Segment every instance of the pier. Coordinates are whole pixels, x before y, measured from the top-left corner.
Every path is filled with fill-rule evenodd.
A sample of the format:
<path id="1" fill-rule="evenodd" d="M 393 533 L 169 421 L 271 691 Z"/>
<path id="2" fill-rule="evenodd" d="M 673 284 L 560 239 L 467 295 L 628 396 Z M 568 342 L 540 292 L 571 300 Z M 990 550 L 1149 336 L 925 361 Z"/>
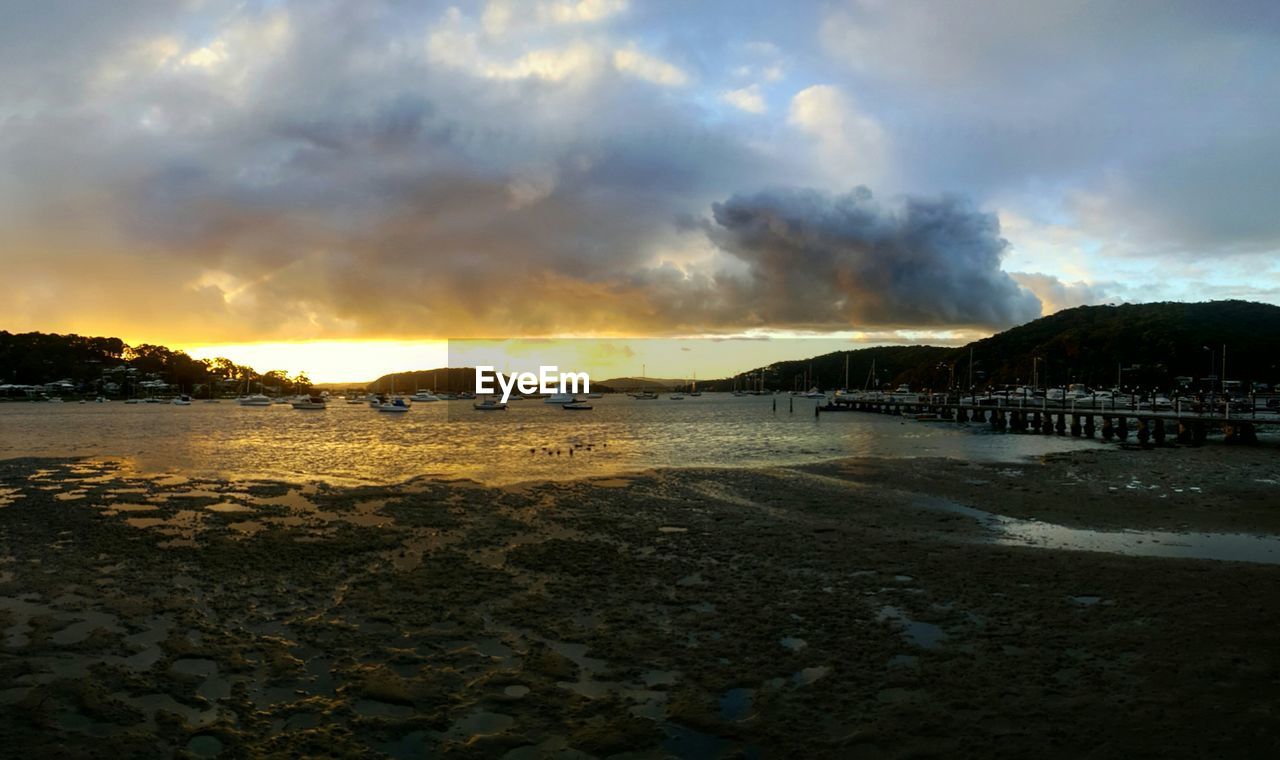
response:
<path id="1" fill-rule="evenodd" d="M 858 412 L 894 415 L 959 423 L 988 424 L 993 430 L 1104 439 L 1126 442 L 1132 438 L 1142 445 L 1163 445 L 1171 441 L 1197 446 L 1205 442 L 1210 430 L 1220 429 L 1227 443 L 1256 444 L 1258 428 L 1280 425 L 1280 414 L 1269 410 L 1259 413 L 1255 404 L 1252 410 L 1233 412 L 1225 406 L 1221 411 L 1183 410 L 1181 405 L 1172 410 L 1145 409 L 1128 406 L 1070 402 L 1064 405 L 1039 400 L 1030 404 L 1017 397 L 991 397 L 974 402 L 940 394 L 912 399 L 835 396 L 824 405 L 817 405 L 815 412 Z"/>

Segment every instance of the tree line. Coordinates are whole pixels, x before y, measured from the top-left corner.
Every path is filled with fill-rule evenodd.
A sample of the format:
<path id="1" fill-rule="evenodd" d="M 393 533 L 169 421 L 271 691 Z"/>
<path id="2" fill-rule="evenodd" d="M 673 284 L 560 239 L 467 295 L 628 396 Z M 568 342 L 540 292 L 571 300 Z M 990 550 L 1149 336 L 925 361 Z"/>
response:
<path id="1" fill-rule="evenodd" d="M 183 392 L 210 395 L 229 385 L 242 391 L 260 386 L 304 393 L 310 391 L 312 384 L 304 373 L 291 376 L 286 371 L 274 370 L 262 373 L 226 358 L 196 359 L 185 352 L 154 344 L 128 345 L 118 338 L 52 334 L 33 332 L 16 334 L 0 330 L 0 384 L 21 385 L 42 385 L 68 379 L 80 390 L 99 392 L 109 383 L 116 383 L 121 394 L 132 395 L 143 380 L 159 380 Z"/>

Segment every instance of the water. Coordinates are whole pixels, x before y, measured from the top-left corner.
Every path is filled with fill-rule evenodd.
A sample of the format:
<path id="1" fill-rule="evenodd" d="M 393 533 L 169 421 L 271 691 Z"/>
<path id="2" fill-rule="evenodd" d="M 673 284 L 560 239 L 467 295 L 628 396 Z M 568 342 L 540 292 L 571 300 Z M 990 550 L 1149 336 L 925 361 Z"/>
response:
<path id="1" fill-rule="evenodd" d="M 24 456 L 83 456 L 124 459 L 145 472 L 179 471 L 187 475 L 376 482 L 399 482 L 418 476 L 469 478 L 495 485 L 530 480 L 599 477 L 660 467 L 792 465 L 842 457 L 948 457 L 986 461 L 1003 461 L 1102 444 L 1086 440 L 1050 436 L 991 433 L 986 427 L 922 422 L 874 414 L 830 413 L 815 419 L 812 400 L 795 399 L 795 413 L 787 413 L 788 396 L 777 396 L 779 411 L 772 411 L 773 398 L 710 394 L 681 401 L 637 401 L 622 395 L 595 400 L 593 412 L 570 412 L 533 400 L 512 403 L 507 412 L 473 412 L 469 401 L 416 404 L 408 414 L 391 415 L 339 402 L 320 412 L 297 411 L 288 406 L 245 408 L 228 401 L 182 407 L 166 405 L 0 403 L 0 459 Z"/>
<path id="2" fill-rule="evenodd" d="M 917 497 L 917 506 L 968 515 L 995 532 L 991 541 L 1001 544 L 1065 550 L 1104 552 L 1122 555 L 1236 561 L 1280 565 L 1280 536 L 1237 533 L 1176 532 L 1143 530 L 1098 530 L 1072 527 L 995 514 L 936 497 Z M 1097 597 L 1084 596 L 1075 598 L 1081 603 L 1088 604 Z"/>

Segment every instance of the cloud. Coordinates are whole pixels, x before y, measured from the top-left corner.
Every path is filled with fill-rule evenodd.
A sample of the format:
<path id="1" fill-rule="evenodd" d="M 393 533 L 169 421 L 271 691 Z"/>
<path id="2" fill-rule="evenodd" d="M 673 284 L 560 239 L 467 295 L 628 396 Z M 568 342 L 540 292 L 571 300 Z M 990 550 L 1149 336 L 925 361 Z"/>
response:
<path id="1" fill-rule="evenodd" d="M 754 84 L 746 87 L 724 92 L 721 97 L 724 101 L 745 112 L 756 114 L 761 114 L 768 110 L 759 85 Z"/>
<path id="2" fill-rule="evenodd" d="M 616 50 L 613 54 L 613 64 L 619 70 L 655 84 L 672 87 L 682 86 L 689 81 L 688 75 L 679 68 L 665 61 L 642 52 L 633 47 Z"/>
<path id="3" fill-rule="evenodd" d="M 898 2 L 739 6 L 539 0 L 529 3 L 282 3 L 121 1 L 86 25 L 82 3 L 49 0 L 10 8 L 0 29 L 0 262 L 10 297 L 0 300 L 0 328 L 114 331 L 126 337 L 178 341 L 517 334 L 591 330 L 656 333 L 872 328 L 882 334 L 1005 326 L 1047 308 L 1096 298 L 1249 294 L 1274 300 L 1280 273 L 1263 265 L 1280 246 L 1278 203 L 1280 101 L 1271 96 L 1280 59 L 1272 8 L 1131 3 L 924 5 Z M 1000 229 L 979 207 L 1027 221 Z M 865 182 L 892 203 L 845 191 Z M 757 115 L 730 119 L 726 103 Z M 760 192 L 771 185 L 811 189 Z"/>
<path id="4" fill-rule="evenodd" d="M 713 206 L 715 226 L 709 231 L 715 243 L 747 265 L 748 273 L 733 306 L 743 310 L 761 324 L 795 326 L 899 326 L 978 325 L 1004 327 L 1040 316 L 1040 302 L 999 268 L 1008 244 L 1001 236 L 997 216 L 978 211 L 961 197 L 907 198 L 887 207 L 876 201 L 864 186 L 840 196 L 812 190 L 779 190 L 736 196 Z"/>
<path id="5" fill-rule="evenodd" d="M 817 139 L 822 164 L 837 181 L 847 186 L 851 180 L 872 181 L 880 176 L 887 159 L 887 138 L 879 124 L 872 118 L 859 111 L 852 99 L 834 85 L 813 85 L 799 92 L 792 98 L 788 119 L 788 123 Z"/>
<path id="6" fill-rule="evenodd" d="M 1041 273 L 1009 272 L 1009 276 L 1022 287 L 1034 294 L 1041 302 L 1043 315 L 1048 315 L 1064 309 L 1085 305 L 1094 305 L 1114 300 L 1111 290 L 1106 284 L 1093 284 L 1082 281 L 1064 282 L 1055 276 Z"/>
<path id="7" fill-rule="evenodd" d="M 995 198 L 1026 213 L 1053 200 L 1054 212 L 1099 240 L 1122 240 L 1135 256 L 1196 255 L 1222 252 L 1266 254 L 1280 250 L 1280 217 L 1267 211 L 1280 201 L 1274 180 L 1280 164 L 1280 100 L 1272 93 L 1280 68 L 1280 4 L 1242 1 L 1209 6 L 1189 1 L 1116 3 L 1100 0 L 1054 3 L 982 0 L 960 4 L 847 0 L 829 5 L 820 23 L 822 46 L 844 77 L 831 73 L 888 117 L 881 121 L 894 137 L 900 181 L 907 187 L 961 188 L 979 197 Z"/>
<path id="8" fill-rule="evenodd" d="M 482 26 L 490 34 L 501 35 L 514 28 L 543 24 L 572 25 L 599 23 L 625 13 L 629 7 L 627 0 L 555 0 L 547 2 L 516 2 L 512 0 L 489 0 L 481 16 Z"/>

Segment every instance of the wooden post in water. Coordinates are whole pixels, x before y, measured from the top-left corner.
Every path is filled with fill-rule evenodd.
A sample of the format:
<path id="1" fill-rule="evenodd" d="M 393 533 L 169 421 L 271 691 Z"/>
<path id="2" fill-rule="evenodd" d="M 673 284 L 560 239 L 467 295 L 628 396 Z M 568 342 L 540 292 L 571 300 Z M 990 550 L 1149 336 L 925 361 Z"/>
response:
<path id="1" fill-rule="evenodd" d="M 1137 436 L 1139 443 L 1145 446 L 1150 439 L 1150 421 L 1142 417 L 1138 418 L 1136 423 L 1137 427 Z"/>
<path id="2" fill-rule="evenodd" d="M 1092 439 L 1095 435 L 1095 428 L 1094 415 L 1090 414 L 1086 416 L 1084 430 L 1086 437 Z"/>
<path id="3" fill-rule="evenodd" d="M 1156 445 L 1163 446 L 1166 440 L 1166 430 L 1164 418 L 1156 418 L 1154 421 L 1154 430 L 1153 432 Z"/>
<path id="4" fill-rule="evenodd" d="M 1123 442 L 1127 441 L 1129 432 L 1127 418 L 1125 415 L 1120 415 L 1116 429 L 1116 434 L 1119 441 Z"/>
<path id="5" fill-rule="evenodd" d="M 1081 424 L 1079 415 L 1073 413 L 1071 417 L 1071 424 L 1070 429 L 1072 437 L 1080 437 L 1082 432 Z"/>
<path id="6" fill-rule="evenodd" d="M 1109 441 L 1114 437 L 1115 433 L 1113 425 L 1112 417 L 1103 414 L 1101 432 L 1104 440 Z"/>
<path id="7" fill-rule="evenodd" d="M 1064 435 L 1066 430 L 1065 417 L 1065 413 L 1059 412 L 1057 415 L 1055 430 L 1058 435 Z"/>

